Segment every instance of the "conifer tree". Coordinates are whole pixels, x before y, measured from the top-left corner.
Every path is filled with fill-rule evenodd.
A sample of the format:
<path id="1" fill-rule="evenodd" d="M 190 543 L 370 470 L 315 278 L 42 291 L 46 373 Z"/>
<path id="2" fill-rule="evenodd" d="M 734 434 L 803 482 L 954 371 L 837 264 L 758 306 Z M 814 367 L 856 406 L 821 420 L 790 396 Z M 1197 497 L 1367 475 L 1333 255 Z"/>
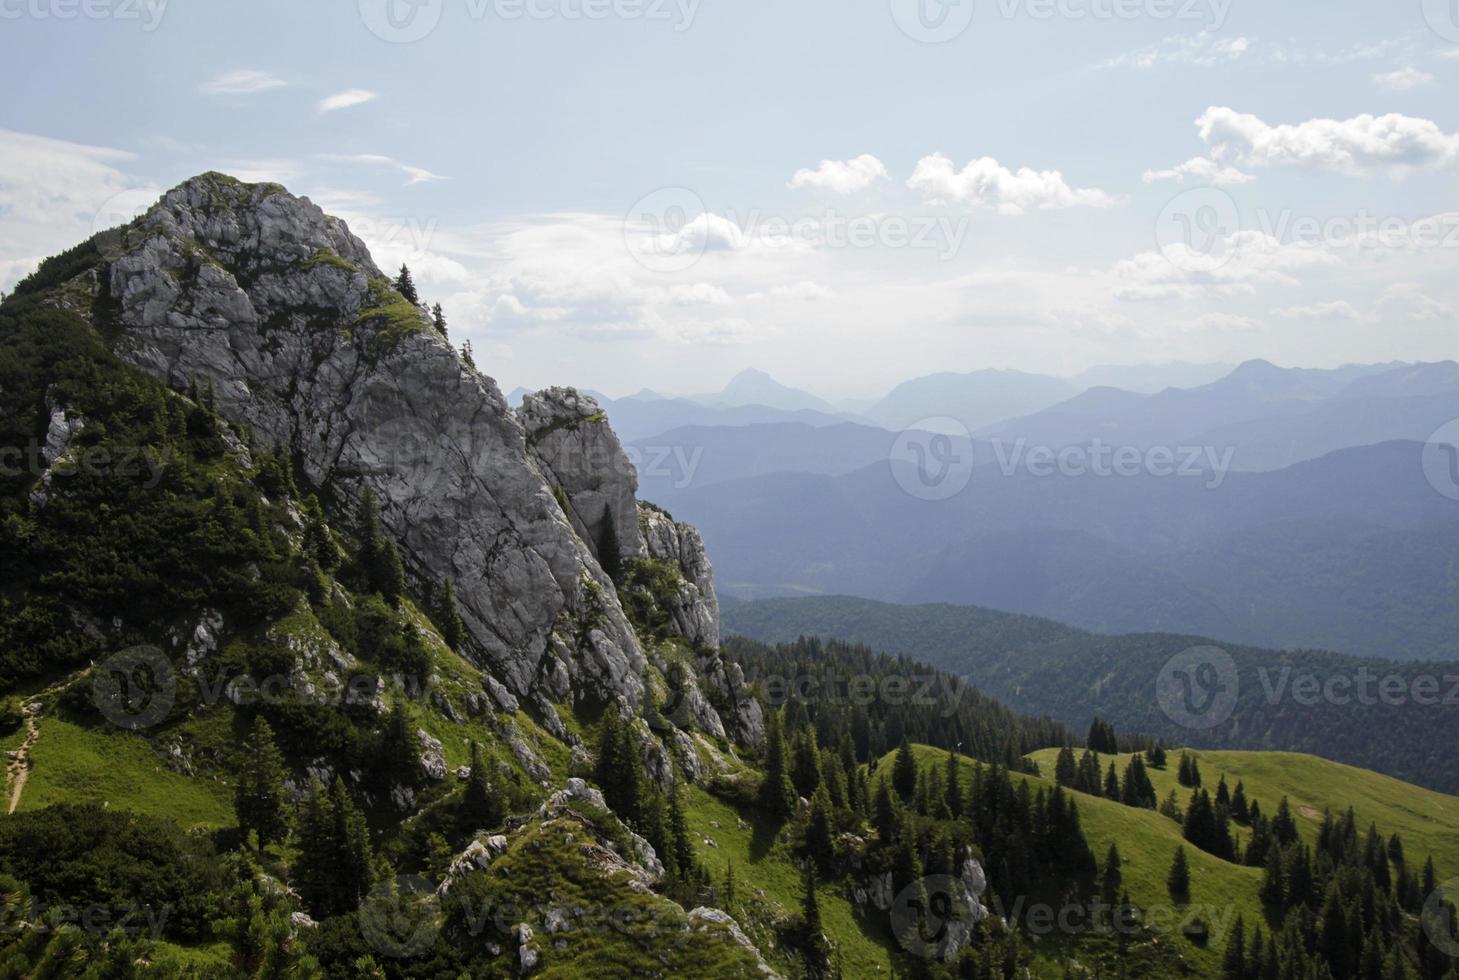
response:
<path id="1" fill-rule="evenodd" d="M 901 740 L 893 766 L 892 780 L 894 788 L 903 800 L 910 799 L 916 791 L 918 772 L 914 754 L 910 743 L 905 734 Z"/>
<path id="2" fill-rule="evenodd" d="M 450 578 L 446 578 L 443 584 L 434 618 L 444 640 L 453 651 L 459 652 L 465 636 L 465 626 L 460 614 L 455 595 L 453 583 Z"/>
<path id="3" fill-rule="evenodd" d="M 1120 785 L 1114 761 L 1111 761 L 1104 778 L 1102 794 L 1105 798 L 1117 801 L 1121 799 Z"/>
<path id="4" fill-rule="evenodd" d="M 476 741 L 471 742 L 470 772 L 463 794 L 462 815 L 469 827 L 468 832 L 491 829 L 499 825 L 505 816 L 505 806 L 492 784 L 480 745 Z"/>
<path id="5" fill-rule="evenodd" d="M 1238 915 L 1227 941 L 1225 952 L 1222 959 L 1222 972 L 1223 980 L 1246 980 L 1246 954 L 1244 934 L 1245 929 L 1243 916 Z"/>
<path id="6" fill-rule="evenodd" d="M 816 792 L 813 798 L 806 831 L 806 851 L 811 861 L 822 874 L 830 874 L 833 868 L 834 858 L 834 847 L 831 825 L 831 803 L 824 787 L 820 787 Z"/>
<path id="7" fill-rule="evenodd" d="M 776 816 L 787 817 L 794 812 L 796 803 L 795 788 L 791 782 L 789 770 L 790 765 L 779 711 L 772 710 L 767 713 L 766 726 L 765 772 L 761 788 L 760 802 L 765 809 Z"/>
<path id="8" fill-rule="evenodd" d="M 272 730 L 263 716 L 257 716 L 243 745 L 243 760 L 235 792 L 235 809 L 240 831 L 246 839 L 250 832 L 257 833 L 260 846 L 282 841 L 288 834 L 288 812 L 283 785 L 285 774 L 283 758 L 276 744 Z"/>
<path id="9" fill-rule="evenodd" d="M 695 861 L 692 841 L 688 827 L 686 813 L 678 780 L 675 775 L 670 782 L 667 805 L 667 829 L 671 847 L 681 876 L 687 878 L 694 867 Z"/>
<path id="10" fill-rule="evenodd" d="M 414 305 L 419 305 L 419 297 L 411 273 L 406 265 L 402 264 L 394 283 L 395 289 L 407 300 Z"/>
<path id="11" fill-rule="evenodd" d="M 440 334 L 444 338 L 448 338 L 448 333 L 446 319 L 441 304 L 438 302 L 433 305 L 431 313 L 434 327 Z"/>
<path id="12" fill-rule="evenodd" d="M 804 895 L 802 903 L 802 918 L 804 931 L 803 956 L 807 977 L 817 980 L 828 976 L 830 950 L 825 935 L 817 896 L 813 863 L 807 862 L 804 878 Z"/>
<path id="13" fill-rule="evenodd" d="M 819 751 L 816 743 L 815 728 L 808 726 L 801 729 L 795 738 L 792 767 L 792 782 L 798 795 L 808 799 L 812 797 L 821 782 Z"/>
<path id="14" fill-rule="evenodd" d="M 1171 898 L 1178 903 L 1184 903 L 1188 901 L 1190 896 L 1190 873 L 1185 851 L 1183 846 L 1177 846 L 1167 878 L 1167 886 Z"/>
<path id="15" fill-rule="evenodd" d="M 1056 785 L 1070 787 L 1074 786 L 1078 775 L 1078 768 L 1072 748 L 1066 745 L 1060 750 L 1056 759 L 1055 770 L 1055 779 Z"/>

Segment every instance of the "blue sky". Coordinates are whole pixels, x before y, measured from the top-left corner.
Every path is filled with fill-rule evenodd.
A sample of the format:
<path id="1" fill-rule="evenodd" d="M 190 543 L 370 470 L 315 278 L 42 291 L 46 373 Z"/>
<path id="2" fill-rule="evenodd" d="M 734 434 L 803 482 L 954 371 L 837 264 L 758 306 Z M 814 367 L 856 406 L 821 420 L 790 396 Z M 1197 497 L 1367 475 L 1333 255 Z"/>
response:
<path id="1" fill-rule="evenodd" d="M 831 396 L 871 395 L 920 372 L 999 367 L 1068 374 L 1095 364 L 1260 358 L 1300 365 L 1459 356 L 1459 13 L 1452 0 L 1289 2 L 1242 0 L 926 0 L 586 0 L 315 0 L 188 3 L 169 0 L 0 0 L 0 74 L 13 96 L 0 112 L 0 287 L 99 225 L 126 217 L 161 190 L 207 168 L 281 182 L 347 219 L 387 267 L 405 261 L 503 387 L 572 383 L 607 390 L 705 391 L 750 365 Z"/>

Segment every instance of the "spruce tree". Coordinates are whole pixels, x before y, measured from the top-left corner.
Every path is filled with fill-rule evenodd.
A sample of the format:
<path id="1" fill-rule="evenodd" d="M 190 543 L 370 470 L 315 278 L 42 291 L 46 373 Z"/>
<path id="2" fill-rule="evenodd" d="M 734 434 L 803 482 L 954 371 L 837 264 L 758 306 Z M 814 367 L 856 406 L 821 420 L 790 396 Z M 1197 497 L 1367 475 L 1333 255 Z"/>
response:
<path id="1" fill-rule="evenodd" d="M 410 271 L 406 265 L 402 263 L 399 273 L 394 282 L 395 289 L 407 300 L 413 305 L 419 305 L 419 297 Z"/>
<path id="2" fill-rule="evenodd" d="M 283 785 L 285 774 L 283 758 L 276 744 L 271 727 L 261 715 L 254 719 L 249 735 L 243 745 L 243 760 L 235 792 L 235 809 L 240 831 L 245 839 L 251 831 L 257 833 L 260 846 L 284 840 L 288 833 L 288 812 Z"/>
<path id="3" fill-rule="evenodd" d="M 829 875 L 833 869 L 834 859 L 834 847 L 831 824 L 831 803 L 824 787 L 820 787 L 813 797 L 805 839 L 806 850 L 812 864 L 823 874 Z"/>
<path id="4" fill-rule="evenodd" d="M 796 736 L 794 746 L 792 768 L 792 782 L 798 795 L 808 799 L 812 797 L 822 781 L 819 756 L 814 727 L 806 726 Z"/>
<path id="5" fill-rule="evenodd" d="M 435 614 L 435 621 L 446 643 L 453 651 L 460 652 L 461 645 L 465 637 L 465 626 L 460 614 L 455 595 L 453 583 L 450 578 L 445 578 Z"/>
<path id="6" fill-rule="evenodd" d="M 791 782 L 789 770 L 790 764 L 784 738 L 780 713 L 774 709 L 767 713 L 766 728 L 765 772 L 760 793 L 760 804 L 772 814 L 781 817 L 787 817 L 794 812 L 796 804 L 795 789 Z"/>
<path id="7" fill-rule="evenodd" d="M 440 334 L 444 338 L 448 338 L 448 333 L 446 319 L 441 304 L 438 302 L 433 305 L 431 313 L 434 327 Z"/>
<path id="8" fill-rule="evenodd" d="M 462 805 L 462 816 L 468 833 L 496 828 L 505 817 L 505 806 L 492 784 L 480 745 L 474 740 L 471 744 L 470 771 L 463 794 Z"/>
<path id="9" fill-rule="evenodd" d="M 914 754 L 910 743 L 905 734 L 901 740 L 893 766 L 892 780 L 894 788 L 903 800 L 909 800 L 916 791 L 918 772 Z"/>
<path id="10" fill-rule="evenodd" d="M 1055 770 L 1055 780 L 1057 786 L 1073 787 L 1078 776 L 1078 766 L 1072 748 L 1066 745 L 1060 751 L 1056 759 Z"/>
<path id="11" fill-rule="evenodd" d="M 687 818 L 679 782 L 677 777 L 672 777 L 668 795 L 667 808 L 667 831 L 677 866 L 681 876 L 687 878 L 694 867 L 695 861 L 692 840 L 688 829 Z"/>
<path id="12" fill-rule="evenodd" d="M 1222 959 L 1222 980 L 1246 980 L 1246 955 L 1244 934 L 1245 929 L 1243 916 L 1238 915 L 1227 942 L 1225 952 Z"/>
<path id="13" fill-rule="evenodd" d="M 803 957 L 807 977 L 816 980 L 827 977 L 829 968 L 829 947 L 826 939 L 817 897 L 813 863 L 807 862 L 804 878 L 804 895 L 802 904 L 803 942 Z"/>
<path id="14" fill-rule="evenodd" d="M 1184 903 L 1188 901 L 1190 896 L 1190 871 L 1185 851 L 1183 846 L 1177 846 L 1167 878 L 1167 886 L 1171 898 L 1178 903 Z"/>

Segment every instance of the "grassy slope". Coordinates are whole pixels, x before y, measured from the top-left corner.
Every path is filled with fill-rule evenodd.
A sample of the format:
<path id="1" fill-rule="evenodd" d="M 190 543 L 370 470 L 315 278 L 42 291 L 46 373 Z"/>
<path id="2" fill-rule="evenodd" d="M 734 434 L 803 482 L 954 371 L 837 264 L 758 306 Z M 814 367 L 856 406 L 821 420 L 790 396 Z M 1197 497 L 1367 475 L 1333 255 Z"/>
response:
<path id="1" fill-rule="evenodd" d="M 1410 862 L 1419 867 L 1429 854 L 1434 859 L 1440 882 L 1459 871 L 1459 839 L 1453 830 L 1459 825 L 1459 797 L 1428 790 L 1373 772 L 1298 753 L 1227 751 L 1193 751 L 1201 770 L 1203 785 L 1213 792 L 1222 773 L 1233 791 L 1238 780 L 1244 783 L 1248 799 L 1260 802 L 1263 812 L 1273 816 L 1283 795 L 1287 796 L 1305 839 L 1314 840 L 1326 807 L 1339 814 L 1352 806 L 1360 834 L 1373 822 L 1385 837 L 1397 832 L 1402 839 Z M 1160 800 L 1175 788 L 1183 807 L 1191 792 L 1179 786 L 1175 773 L 1180 750 L 1170 751 L 1167 770 L 1148 770 Z M 1046 750 L 1032 754 L 1044 773 L 1052 775 L 1057 750 Z M 1118 768 L 1122 771 L 1129 755 L 1119 757 Z"/>
<path id="2" fill-rule="evenodd" d="M 1137 905 L 1158 917 L 1166 926 L 1157 942 L 1171 946 L 1196 977 L 1218 977 L 1226 930 L 1240 913 L 1249 927 L 1263 919 L 1257 892 L 1261 882 L 1261 870 L 1234 866 L 1187 846 L 1187 856 L 1191 866 L 1192 892 L 1188 906 L 1176 909 L 1167 892 L 1165 880 L 1175 848 L 1184 842 L 1179 825 L 1153 811 L 1139 810 L 1096 798 L 1076 794 L 1084 833 L 1101 864 L 1110 843 L 1117 843 L 1123 859 L 1123 886 Z M 1062 955 L 1079 956 L 1053 934 L 1033 944 L 1036 958 L 1034 968 L 1038 977 L 1063 977 Z M 1174 933 L 1176 926 L 1198 912 L 1211 924 L 1212 940 L 1202 948 Z M 945 764 L 946 752 L 919 744 L 915 749 L 920 767 Z M 895 753 L 890 753 L 878 763 L 877 778 L 886 779 L 891 772 Z M 1029 780 L 1032 789 L 1053 787 L 1052 779 L 1014 776 Z M 964 761 L 963 780 L 971 779 L 971 762 Z M 1051 761 L 1042 771 L 1052 772 Z"/>
<path id="3" fill-rule="evenodd" d="M 709 838 L 716 846 L 696 845 L 699 858 L 710 870 L 716 885 L 723 882 L 727 865 L 733 861 L 738 903 L 762 899 L 787 914 L 798 914 L 803 894 L 802 873 L 776 836 L 778 824 L 758 812 L 741 812 L 729 804 L 692 786 L 686 797 L 688 823 L 697 843 Z M 866 935 L 842 889 L 826 884 L 817 889 L 824 925 L 840 952 L 846 977 L 890 976 L 891 956 L 880 940 Z M 753 935 L 758 943 L 764 937 Z"/>
<path id="4" fill-rule="evenodd" d="M 234 824 L 232 789 L 210 777 L 192 778 L 169 769 L 147 740 L 118 730 L 83 727 L 50 715 L 40 721 L 41 737 L 32 750 L 33 767 L 27 783 L 20 809 L 29 811 L 62 802 L 95 802 L 118 808 L 170 817 L 185 827 L 219 828 Z"/>

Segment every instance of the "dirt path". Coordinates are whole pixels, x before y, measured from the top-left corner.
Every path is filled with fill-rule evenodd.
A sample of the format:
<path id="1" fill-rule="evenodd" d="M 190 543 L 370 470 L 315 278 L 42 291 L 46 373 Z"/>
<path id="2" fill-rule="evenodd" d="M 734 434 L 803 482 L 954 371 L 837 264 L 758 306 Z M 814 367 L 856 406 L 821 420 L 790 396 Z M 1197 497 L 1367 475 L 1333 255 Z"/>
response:
<path id="1" fill-rule="evenodd" d="M 32 702 L 24 706 L 26 736 L 21 745 L 11 753 L 6 769 L 8 783 L 10 790 L 7 814 L 13 814 L 19 806 L 31 766 L 30 752 L 40 737 L 39 718 L 44 708 L 40 702 Z"/>
<path id="2" fill-rule="evenodd" d="M 40 718 L 44 711 L 44 703 L 39 697 L 57 694 L 74 682 L 84 677 L 91 672 L 92 666 L 88 667 L 45 689 L 37 698 L 30 700 L 23 706 L 25 737 L 20 746 L 9 754 L 6 767 L 7 784 L 9 788 L 9 796 L 7 814 L 15 813 L 20 803 L 32 766 L 31 752 L 40 739 Z"/>

